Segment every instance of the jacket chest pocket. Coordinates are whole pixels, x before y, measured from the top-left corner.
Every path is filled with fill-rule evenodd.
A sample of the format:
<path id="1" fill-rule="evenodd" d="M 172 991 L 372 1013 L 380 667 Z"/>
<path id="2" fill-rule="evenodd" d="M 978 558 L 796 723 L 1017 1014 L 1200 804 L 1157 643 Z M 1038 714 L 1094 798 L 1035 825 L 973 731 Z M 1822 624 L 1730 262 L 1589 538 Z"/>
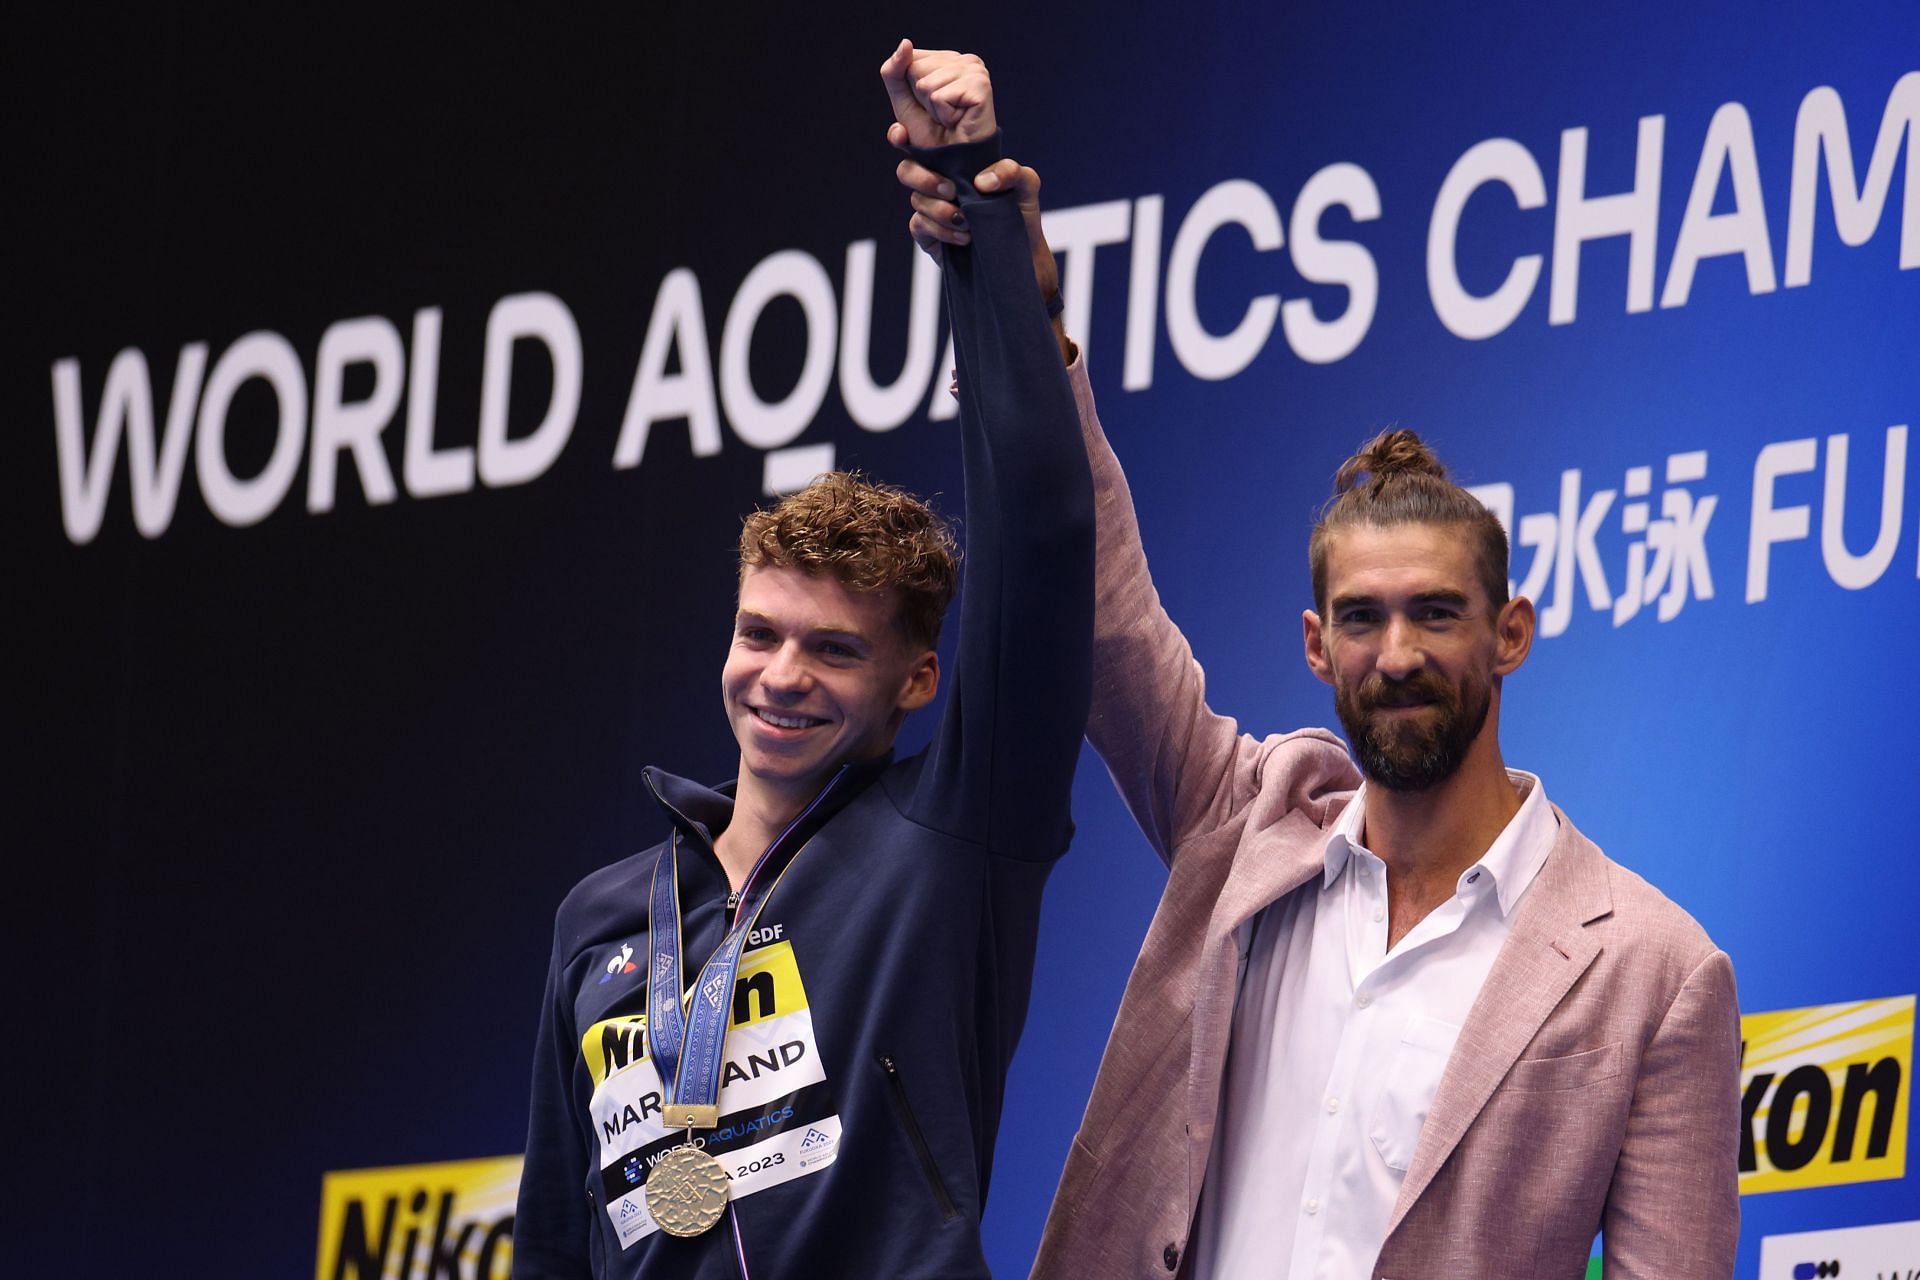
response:
<path id="1" fill-rule="evenodd" d="M 1524 1058 L 1515 1062 L 1501 1088 L 1524 1092 L 1553 1092 L 1578 1089 L 1618 1075 L 1621 1070 L 1622 1044 L 1615 1042 L 1594 1049 L 1554 1058 Z"/>
<path id="2" fill-rule="evenodd" d="M 1451 1024 L 1418 1014 L 1409 1016 L 1399 1041 L 1385 1061 L 1382 1086 L 1368 1116 L 1368 1136 L 1383 1163 L 1402 1174 L 1409 1168 L 1439 1082 L 1461 1029 Z"/>

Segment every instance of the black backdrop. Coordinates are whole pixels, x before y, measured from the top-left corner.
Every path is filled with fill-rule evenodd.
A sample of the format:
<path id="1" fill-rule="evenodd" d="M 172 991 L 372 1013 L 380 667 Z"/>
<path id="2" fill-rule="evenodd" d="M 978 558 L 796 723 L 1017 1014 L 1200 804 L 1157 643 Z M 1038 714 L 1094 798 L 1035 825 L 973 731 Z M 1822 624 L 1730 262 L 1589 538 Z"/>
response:
<path id="1" fill-rule="evenodd" d="M 319 1170 L 518 1152 L 524 1139 L 525 1073 L 554 904 L 583 873 L 649 840 L 636 774 L 653 759 L 698 777 L 730 774 L 732 753 L 713 687 L 731 611 L 730 555 L 739 515 L 760 498 L 760 458 L 737 446 L 690 471 L 687 432 L 658 428 L 638 470 L 608 466 L 658 279 L 696 256 L 707 279 L 714 350 L 728 290 L 760 256 L 824 223 L 882 239 L 880 291 L 902 292 L 908 269 L 876 70 L 902 19 L 882 6 L 718 16 L 708 6 L 662 3 L 576 29 L 529 12 L 307 16 L 169 6 L 46 25 L 8 43 L 16 239 L 9 253 L 6 505 L 12 513 L 9 859 L 14 1098 L 10 1253 L 29 1274 L 297 1275 L 312 1263 Z M 572 442 L 540 484 L 369 506 L 346 467 L 334 511 L 308 516 L 301 484 L 262 525 L 236 531 L 217 522 L 187 480 L 171 527 L 149 542 L 131 527 L 123 461 L 102 533 L 85 547 L 61 536 L 48 367 L 80 358 L 90 432 L 106 364 L 125 345 L 148 353 L 161 415 L 180 345 L 272 328 L 310 360 L 322 329 L 339 318 L 443 308 L 438 443 L 474 442 L 484 321 L 495 298 L 537 288 L 564 298 L 582 331 L 585 387 Z M 851 461 L 912 486 L 947 487 L 946 461 L 906 431 L 863 439 Z M 227 433 L 236 474 L 266 465 L 276 404 L 257 382 L 241 392 Z M 754 345 L 756 383 L 787 387 L 797 371 L 798 310 L 772 309 Z M 511 429 L 524 432 L 545 405 L 549 370 L 538 356 L 516 363 Z M 902 335 L 876 324 L 874 366 L 901 359 Z"/>

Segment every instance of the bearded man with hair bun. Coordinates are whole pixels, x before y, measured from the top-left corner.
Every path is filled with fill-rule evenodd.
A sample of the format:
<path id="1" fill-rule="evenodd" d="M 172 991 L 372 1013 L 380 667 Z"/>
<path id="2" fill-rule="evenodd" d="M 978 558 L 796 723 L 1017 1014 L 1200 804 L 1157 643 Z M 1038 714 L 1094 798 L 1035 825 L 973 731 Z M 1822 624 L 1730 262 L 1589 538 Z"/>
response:
<path id="1" fill-rule="evenodd" d="M 1206 704 L 1203 672 L 1153 588 L 1125 477 L 1100 428 L 1085 368 L 1069 344 L 1066 356 L 1094 478 L 1098 531 L 1093 706 L 1087 734 L 1169 873 L 1060 1182 L 1032 1275 L 1047 1280 L 1110 1278 L 1580 1277 L 1599 1234 L 1607 1279 L 1723 1280 L 1732 1273 L 1738 1225 L 1739 1019 L 1730 960 L 1685 912 L 1582 836 L 1535 775 L 1505 766 L 1498 738 L 1504 684 L 1526 661 L 1536 629 L 1533 602 L 1509 597 L 1506 533 L 1410 430 L 1384 432 L 1344 464 L 1308 543 L 1314 606 L 1301 613 L 1304 661 L 1328 685 L 1361 769 L 1323 728 L 1257 737 Z M 912 194 L 911 233 L 932 252 L 951 253 L 971 237 L 934 175 L 910 157 L 897 170 Z M 1017 192 L 1042 289 L 1058 278 L 1040 226 L 1037 173 L 1005 158 L 974 177 L 977 188 Z"/>
<path id="2" fill-rule="evenodd" d="M 1339 530 L 1415 525 L 1442 526 L 1452 530 L 1471 555 L 1473 573 L 1491 609 L 1502 610 L 1509 603 L 1507 577 L 1508 547 L 1505 531 L 1490 511 L 1449 479 L 1446 468 L 1413 431 L 1398 428 L 1379 434 L 1338 469 L 1334 494 L 1324 506 L 1309 541 L 1309 558 L 1316 608 L 1326 614 L 1329 548 Z M 1397 792 L 1420 792 L 1454 775 L 1483 729 L 1492 704 L 1489 685 L 1471 681 L 1458 689 L 1427 671 L 1413 671 L 1399 681 L 1386 681 L 1370 689 L 1335 684 L 1335 709 L 1365 776 Z M 1389 708 L 1429 704 L 1438 712 L 1430 721 L 1378 714 Z"/>

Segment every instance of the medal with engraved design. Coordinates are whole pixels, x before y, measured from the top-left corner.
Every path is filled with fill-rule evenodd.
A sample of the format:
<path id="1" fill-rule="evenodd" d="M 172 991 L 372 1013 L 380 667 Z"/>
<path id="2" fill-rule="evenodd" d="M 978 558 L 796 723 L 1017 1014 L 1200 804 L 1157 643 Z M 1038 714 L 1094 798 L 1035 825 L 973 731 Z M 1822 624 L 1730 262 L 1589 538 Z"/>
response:
<path id="1" fill-rule="evenodd" d="M 668 1150 L 653 1166 L 646 1181 L 647 1209 L 664 1232 L 682 1238 L 698 1236 L 713 1227 L 724 1214 L 730 1191 L 730 1179 L 718 1160 L 688 1143 Z"/>

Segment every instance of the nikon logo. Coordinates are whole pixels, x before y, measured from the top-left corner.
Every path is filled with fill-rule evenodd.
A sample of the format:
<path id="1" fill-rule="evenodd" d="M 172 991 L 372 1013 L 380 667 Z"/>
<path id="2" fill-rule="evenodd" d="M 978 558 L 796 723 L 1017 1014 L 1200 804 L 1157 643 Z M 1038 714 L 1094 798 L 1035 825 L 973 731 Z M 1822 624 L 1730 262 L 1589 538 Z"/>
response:
<path id="1" fill-rule="evenodd" d="M 1904 1177 L 1916 997 L 1906 996 L 1749 1015 L 1743 1019 L 1740 1189 L 1743 1194 Z"/>
<path id="2" fill-rule="evenodd" d="M 522 1156 L 326 1173 L 323 1180 L 320 1238 L 315 1280 L 508 1280 L 511 1269 L 511 1240 Z"/>

